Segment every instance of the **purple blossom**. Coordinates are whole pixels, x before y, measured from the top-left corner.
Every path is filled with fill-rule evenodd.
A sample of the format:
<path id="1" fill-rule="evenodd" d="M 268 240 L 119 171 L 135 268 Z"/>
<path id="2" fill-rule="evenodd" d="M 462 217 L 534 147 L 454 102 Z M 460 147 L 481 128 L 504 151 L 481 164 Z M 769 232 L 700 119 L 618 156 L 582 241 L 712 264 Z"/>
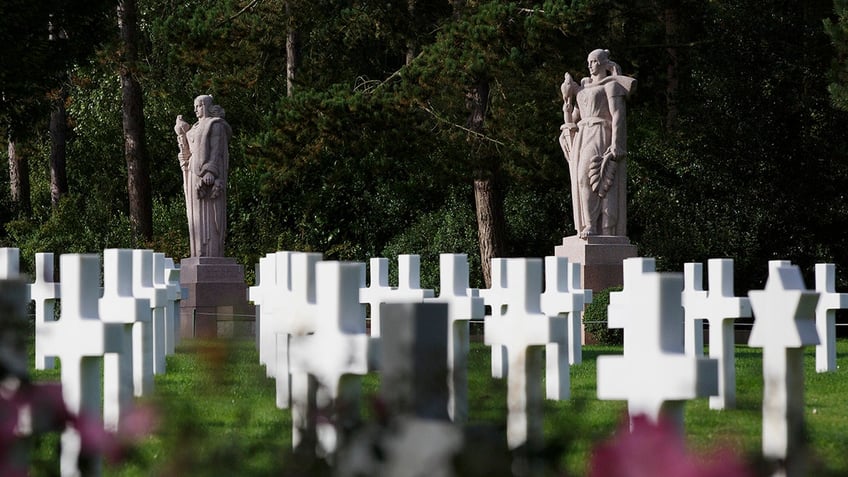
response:
<path id="1" fill-rule="evenodd" d="M 592 456 L 589 477 L 753 477 L 753 472 L 736 455 L 728 451 L 722 451 L 706 456 L 693 455 L 687 451 L 682 438 L 671 424 L 665 421 L 654 424 L 644 416 L 638 416 L 633 419 L 632 430 L 621 428 L 613 439 L 596 447 Z"/>

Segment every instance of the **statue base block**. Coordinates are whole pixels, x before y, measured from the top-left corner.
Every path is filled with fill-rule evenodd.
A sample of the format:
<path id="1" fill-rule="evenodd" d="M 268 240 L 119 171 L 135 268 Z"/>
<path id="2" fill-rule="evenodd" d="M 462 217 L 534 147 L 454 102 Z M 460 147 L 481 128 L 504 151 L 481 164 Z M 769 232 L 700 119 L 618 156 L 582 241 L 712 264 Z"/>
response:
<path id="1" fill-rule="evenodd" d="M 253 338 L 255 334 L 255 307 L 247 302 L 247 288 L 244 278 L 244 269 L 234 259 L 225 257 L 192 257 L 181 260 L 180 267 L 180 275 L 181 285 L 188 290 L 188 296 L 181 301 L 180 312 L 180 336 L 184 338 Z"/>
<path id="2" fill-rule="evenodd" d="M 637 247 L 629 242 L 629 238 L 625 236 L 615 236 L 595 235 L 582 240 L 577 236 L 571 236 L 563 238 L 563 244 L 555 247 L 554 255 L 568 258 L 569 262 L 581 263 L 582 286 L 596 293 L 610 287 L 623 285 L 623 262 L 626 258 L 637 257 Z M 587 337 L 584 330 L 583 342 L 592 342 L 591 337 Z"/>

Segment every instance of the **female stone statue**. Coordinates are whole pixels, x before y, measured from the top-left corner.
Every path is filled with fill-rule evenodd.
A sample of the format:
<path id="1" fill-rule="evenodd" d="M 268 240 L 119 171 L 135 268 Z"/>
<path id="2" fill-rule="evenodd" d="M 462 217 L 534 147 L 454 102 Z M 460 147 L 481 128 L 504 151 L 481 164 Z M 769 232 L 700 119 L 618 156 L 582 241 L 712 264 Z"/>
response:
<path id="1" fill-rule="evenodd" d="M 233 131 L 224 119 L 224 109 L 213 104 L 211 95 L 201 95 L 194 100 L 194 109 L 198 120 L 192 127 L 178 115 L 175 127 L 180 148 L 179 159 L 183 170 L 184 186 L 192 257 L 223 257 L 226 232 L 226 185 L 228 169 L 228 143 Z"/>
<path id="2" fill-rule="evenodd" d="M 569 165 L 573 200 L 574 221 L 578 236 L 584 239 L 591 235 L 626 235 L 625 183 L 626 127 L 625 98 L 635 85 L 636 79 L 621 75 L 617 64 L 609 60 L 609 51 L 598 49 L 591 52 L 588 57 L 589 77 L 583 78 L 578 86 L 567 72 L 561 87 L 563 102 L 564 123 L 561 129 L 560 143 Z"/>

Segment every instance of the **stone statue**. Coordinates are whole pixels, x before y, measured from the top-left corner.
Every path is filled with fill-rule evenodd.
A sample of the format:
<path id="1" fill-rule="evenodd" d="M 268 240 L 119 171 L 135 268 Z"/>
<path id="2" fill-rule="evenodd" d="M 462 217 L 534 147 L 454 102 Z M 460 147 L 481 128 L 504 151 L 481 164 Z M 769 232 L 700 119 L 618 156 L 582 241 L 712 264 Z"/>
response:
<path id="1" fill-rule="evenodd" d="M 226 189 L 228 169 L 228 143 L 233 131 L 224 119 L 224 110 L 218 105 L 213 104 L 213 96 L 201 95 L 194 100 L 194 108 L 198 121 L 190 126 L 181 116 L 177 117 L 175 128 L 180 151 L 178 156 L 183 172 L 184 188 L 190 239 L 191 257 L 223 257 L 226 232 Z"/>
<path id="2" fill-rule="evenodd" d="M 564 123 L 561 127 L 560 144 L 569 165 L 573 200 L 574 223 L 579 237 L 585 239 L 591 235 L 626 235 L 626 171 L 624 159 L 626 154 L 626 119 L 625 98 L 635 86 L 636 79 L 621 75 L 619 65 L 609 60 L 609 50 L 596 49 L 588 55 L 589 77 L 583 78 L 578 85 L 567 72 L 561 87 L 563 106 Z"/>

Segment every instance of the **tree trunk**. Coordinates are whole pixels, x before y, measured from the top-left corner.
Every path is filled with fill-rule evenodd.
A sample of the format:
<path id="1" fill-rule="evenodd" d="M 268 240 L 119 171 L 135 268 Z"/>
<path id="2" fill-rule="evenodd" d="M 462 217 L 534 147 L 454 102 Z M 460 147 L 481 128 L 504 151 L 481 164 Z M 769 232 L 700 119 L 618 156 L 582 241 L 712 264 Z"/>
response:
<path id="1" fill-rule="evenodd" d="M 118 8 L 118 17 L 124 55 L 120 67 L 120 77 L 122 92 L 122 120 L 128 178 L 128 191 L 130 220 L 136 235 L 145 240 L 152 240 L 152 207 L 150 178 L 147 153 L 145 145 L 145 128 L 143 112 L 143 97 L 141 87 L 134 74 L 137 57 L 137 8 L 135 0 L 120 0 Z"/>
<path id="2" fill-rule="evenodd" d="M 300 42 L 298 30 L 296 28 L 293 15 L 290 10 L 290 3 L 286 1 L 285 8 L 287 23 L 286 50 L 286 74 L 287 96 L 290 97 L 293 95 L 293 87 L 300 59 L 299 42 Z"/>
<path id="3" fill-rule="evenodd" d="M 418 53 L 418 45 L 417 32 L 415 27 L 416 25 L 416 0 L 408 0 L 408 11 L 411 24 L 409 28 L 410 36 L 407 42 L 407 48 L 405 62 L 406 66 L 410 64 Z"/>
<path id="4" fill-rule="evenodd" d="M 18 154 L 15 140 L 10 138 L 8 144 L 9 169 L 10 173 L 10 193 L 12 201 L 17 204 L 18 210 L 25 214 L 31 213 L 30 190 L 29 165 L 26 157 Z"/>
<path id="5" fill-rule="evenodd" d="M 666 129 L 669 131 L 676 130 L 678 114 L 678 103 L 677 99 L 679 83 L 678 74 L 678 51 L 677 47 L 679 39 L 679 7 L 676 1 L 672 1 L 667 4 L 664 13 L 665 37 L 668 64 L 667 69 L 666 99 L 667 103 Z"/>
<path id="6" fill-rule="evenodd" d="M 478 228 L 478 241 L 480 252 L 483 278 L 486 288 L 491 288 L 491 258 L 503 257 L 504 243 L 503 224 L 504 220 L 501 196 L 497 181 L 491 177 L 479 177 L 474 179 L 474 190 L 476 213 Z"/>
<path id="7" fill-rule="evenodd" d="M 478 165 L 474 180 L 474 192 L 478 231 L 478 240 L 481 257 L 482 272 L 486 288 L 491 288 L 491 258 L 502 257 L 505 248 L 504 217 L 498 178 L 499 172 L 497 165 L 497 157 L 486 157 L 489 149 L 480 137 L 473 137 L 469 139 L 476 143 L 472 149 L 474 154 L 479 156 L 471 159 Z M 471 131 L 483 134 L 490 89 L 488 78 L 483 78 L 468 92 L 467 103 L 470 111 L 468 126 Z"/>
<path id="8" fill-rule="evenodd" d="M 58 206 L 60 199 L 68 193 L 68 188 L 66 168 L 67 121 L 65 105 L 66 94 L 64 90 L 61 90 L 56 98 L 51 115 L 49 128 L 51 143 L 50 163 L 51 183 L 51 203 L 53 207 Z"/>

